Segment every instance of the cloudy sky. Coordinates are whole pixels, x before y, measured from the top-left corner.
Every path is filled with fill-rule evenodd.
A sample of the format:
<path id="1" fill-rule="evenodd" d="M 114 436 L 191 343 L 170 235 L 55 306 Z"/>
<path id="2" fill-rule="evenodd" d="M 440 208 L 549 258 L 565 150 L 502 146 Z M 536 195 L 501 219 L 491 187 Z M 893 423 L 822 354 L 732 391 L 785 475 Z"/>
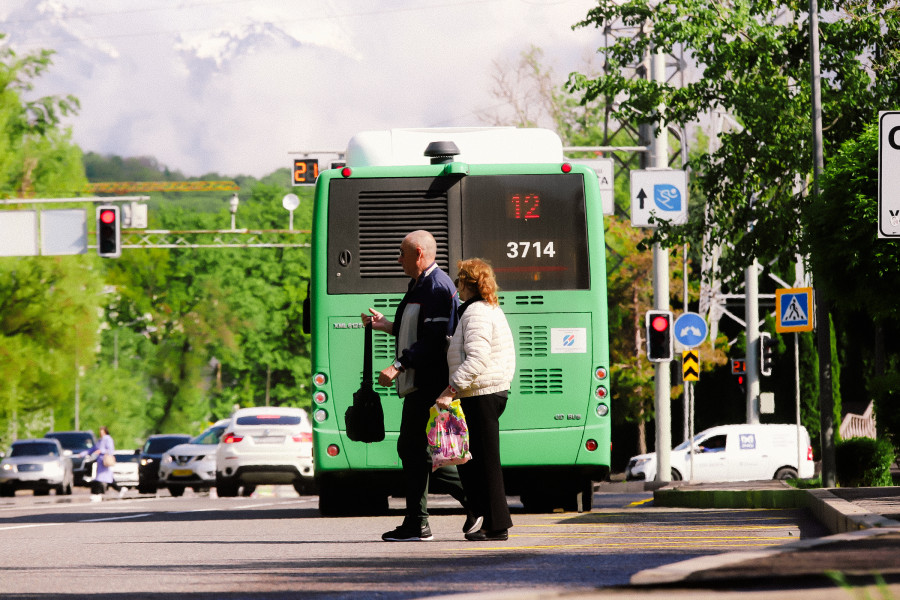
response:
<path id="1" fill-rule="evenodd" d="M 83 150 L 127 156 L 153 156 L 165 165 L 194 177 L 213 172 L 228 176 L 247 174 L 259 177 L 291 164 L 294 151 L 342 150 L 356 131 L 402 127 L 442 127 L 484 125 L 477 115 L 498 106 L 490 92 L 496 63 L 511 65 L 533 44 L 543 50 L 545 62 L 561 84 L 570 71 L 584 70 L 602 39 L 595 28 L 571 30 L 596 2 L 585 0 L 142 0 L 1 0 L 0 29 L 7 37 L 2 42 L 20 53 L 46 48 L 56 51 L 53 68 L 39 80 L 33 95 L 73 94 L 82 102 L 79 115 L 66 121 Z"/>

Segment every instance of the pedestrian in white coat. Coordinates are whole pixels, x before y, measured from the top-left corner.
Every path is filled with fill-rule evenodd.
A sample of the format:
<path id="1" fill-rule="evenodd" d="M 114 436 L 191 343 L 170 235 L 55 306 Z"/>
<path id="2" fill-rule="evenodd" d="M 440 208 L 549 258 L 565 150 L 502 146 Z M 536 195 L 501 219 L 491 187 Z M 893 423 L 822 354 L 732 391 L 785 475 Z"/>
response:
<path id="1" fill-rule="evenodd" d="M 499 419 L 506 407 L 510 387 L 515 371 L 515 349 L 511 330 L 497 298 L 497 284 L 493 269 L 481 259 L 474 258 L 458 262 L 457 290 L 462 303 L 458 310 L 459 322 L 451 339 L 447 357 L 450 375 L 449 384 L 437 400 L 437 406 L 446 409 L 454 398 L 459 398 L 469 431 L 472 460 L 457 467 L 467 496 L 472 505 L 471 510 L 484 519 L 480 530 L 464 534 L 469 541 L 489 541 L 506 540 L 512 523 L 506 497 L 500 458 Z"/>

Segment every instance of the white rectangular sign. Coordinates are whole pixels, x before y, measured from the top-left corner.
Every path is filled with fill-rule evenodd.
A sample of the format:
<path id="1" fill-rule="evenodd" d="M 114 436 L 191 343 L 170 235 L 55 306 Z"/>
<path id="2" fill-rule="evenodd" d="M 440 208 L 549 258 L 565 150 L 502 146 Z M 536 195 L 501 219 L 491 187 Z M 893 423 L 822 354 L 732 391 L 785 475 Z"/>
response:
<path id="1" fill-rule="evenodd" d="M 879 117 L 879 142 L 878 173 L 879 190 L 878 195 L 878 238 L 891 238 L 900 237 L 900 111 L 881 111 Z"/>
<path id="2" fill-rule="evenodd" d="M 650 221 L 651 214 L 659 221 L 667 221 L 673 224 L 684 224 L 687 220 L 687 174 L 684 170 L 661 169 L 631 170 L 631 219 L 633 227 L 655 227 Z"/>
<path id="3" fill-rule="evenodd" d="M 84 254 L 87 250 L 87 218 L 85 209 L 62 209 L 60 210 L 42 210 L 40 216 L 41 229 L 40 233 L 41 255 L 65 255 Z"/>
<path id="4" fill-rule="evenodd" d="M 602 207 L 602 211 L 604 215 L 613 215 L 615 211 L 614 198 L 614 160 L 611 158 L 598 158 L 596 159 L 574 159 L 570 161 L 573 163 L 583 165 L 590 167 L 597 175 Z"/>
<path id="5" fill-rule="evenodd" d="M 551 353 L 587 353 L 587 332 L 586 328 L 551 328 Z"/>
<path id="6" fill-rule="evenodd" d="M 38 223 L 37 212 L 32 210 L 22 210 L 18 211 L 0 211 L 0 256 L 38 256 Z"/>

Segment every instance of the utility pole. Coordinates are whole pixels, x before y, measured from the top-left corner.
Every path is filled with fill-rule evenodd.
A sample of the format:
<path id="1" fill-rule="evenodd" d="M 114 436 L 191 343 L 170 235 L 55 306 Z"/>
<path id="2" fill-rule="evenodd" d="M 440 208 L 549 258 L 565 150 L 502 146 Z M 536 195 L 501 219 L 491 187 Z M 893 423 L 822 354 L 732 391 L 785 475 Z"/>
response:
<path id="1" fill-rule="evenodd" d="M 826 297 L 817 297 L 815 303 L 817 335 L 817 348 L 819 359 L 820 396 L 819 400 L 822 460 L 822 486 L 827 487 L 836 487 L 836 472 L 834 434 L 834 405 L 831 358 L 830 305 Z M 817 0 L 809 0 L 809 20 L 812 104 L 813 146 L 814 154 L 812 194 L 814 202 L 818 197 L 821 174 L 824 169 L 823 140 L 821 97 L 821 82 L 819 55 L 818 9 Z"/>
<path id="2" fill-rule="evenodd" d="M 671 385 L 670 362 L 655 363 L 655 396 L 656 428 L 657 482 L 671 482 Z M 668 251 L 658 242 L 653 245 L 653 274 L 654 308 L 658 310 L 669 310 L 669 295 Z M 668 169 L 668 129 L 659 121 L 651 147 L 651 168 Z M 654 82 L 665 83 L 665 53 L 657 52 L 651 56 L 651 75 Z"/>

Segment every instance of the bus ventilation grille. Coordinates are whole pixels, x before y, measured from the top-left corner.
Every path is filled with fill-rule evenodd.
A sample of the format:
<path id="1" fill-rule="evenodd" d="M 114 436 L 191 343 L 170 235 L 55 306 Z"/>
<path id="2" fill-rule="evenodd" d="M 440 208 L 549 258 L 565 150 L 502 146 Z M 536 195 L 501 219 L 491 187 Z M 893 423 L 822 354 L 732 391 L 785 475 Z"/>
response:
<path id="1" fill-rule="evenodd" d="M 373 302 L 373 307 L 382 309 L 389 308 L 395 308 L 400 305 L 401 299 L 399 298 L 376 298 Z"/>
<path id="2" fill-rule="evenodd" d="M 544 305 L 544 299 L 542 295 L 534 295 L 530 296 L 525 295 L 521 296 L 515 296 L 514 303 L 517 305 Z"/>
<path id="3" fill-rule="evenodd" d="M 546 357 L 548 353 L 549 338 L 547 326 L 520 326 L 518 330 L 518 352 L 519 356 L 525 358 Z"/>
<path id="4" fill-rule="evenodd" d="M 563 376 L 562 369 L 519 369 L 519 393 L 524 394 L 563 394 Z"/>
<path id="5" fill-rule="evenodd" d="M 359 224 L 360 278 L 390 278 L 405 277 L 397 260 L 399 247 L 405 236 L 412 231 L 423 229 L 429 231 L 437 242 L 437 263 L 445 272 L 449 272 L 449 253 L 448 200 L 446 194 L 425 189 L 402 191 L 362 191 L 359 196 Z"/>
<path id="6" fill-rule="evenodd" d="M 379 331 L 375 331 L 373 337 L 373 351 L 372 353 L 374 361 L 388 361 L 392 362 L 395 358 L 395 345 L 393 336 L 387 334 Z"/>

